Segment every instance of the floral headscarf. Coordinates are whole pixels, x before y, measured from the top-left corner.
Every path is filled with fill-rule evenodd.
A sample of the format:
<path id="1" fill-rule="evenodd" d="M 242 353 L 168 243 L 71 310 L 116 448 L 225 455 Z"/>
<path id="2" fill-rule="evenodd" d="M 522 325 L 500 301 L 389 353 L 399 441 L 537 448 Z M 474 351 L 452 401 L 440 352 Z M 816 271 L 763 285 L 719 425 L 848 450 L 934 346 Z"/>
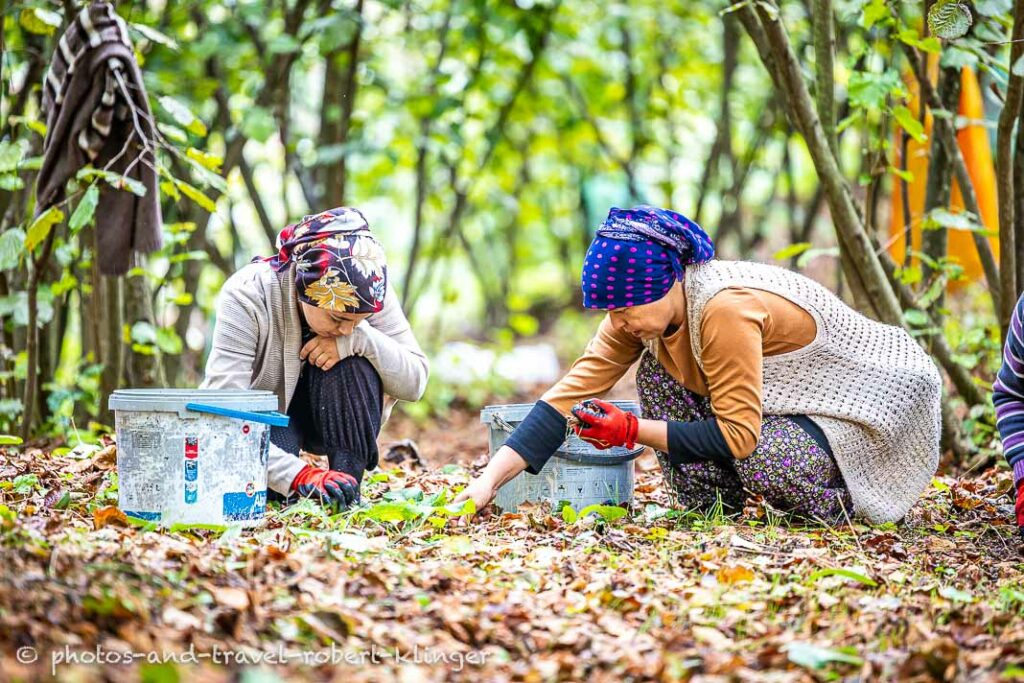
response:
<path id="1" fill-rule="evenodd" d="M 297 296 L 301 301 L 328 311 L 351 313 L 373 313 L 382 310 L 387 287 L 387 270 L 385 253 L 381 245 L 371 232 L 364 216 L 356 208 L 338 207 L 315 215 L 305 216 L 301 221 L 282 230 L 277 239 L 278 254 L 272 257 L 253 259 L 267 262 L 279 273 L 294 264 Z"/>

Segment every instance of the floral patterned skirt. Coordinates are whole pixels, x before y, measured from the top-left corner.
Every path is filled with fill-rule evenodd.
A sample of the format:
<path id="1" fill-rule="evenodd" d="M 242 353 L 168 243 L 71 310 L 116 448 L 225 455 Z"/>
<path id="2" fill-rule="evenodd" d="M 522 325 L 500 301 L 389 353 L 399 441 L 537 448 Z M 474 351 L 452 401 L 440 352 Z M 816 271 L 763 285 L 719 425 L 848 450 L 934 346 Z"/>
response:
<path id="1" fill-rule="evenodd" d="M 828 522 L 838 521 L 853 513 L 851 499 L 836 462 L 805 430 L 788 417 L 765 415 L 762 420 L 761 434 L 756 449 L 746 458 L 733 460 L 729 467 L 706 461 L 684 464 L 672 464 L 665 453 L 656 452 L 666 483 L 678 503 L 688 508 L 708 509 L 720 500 L 726 510 L 740 510 L 749 494 L 759 495 L 773 507 Z M 713 417 L 709 398 L 690 391 L 673 378 L 650 353 L 645 353 L 638 368 L 636 379 L 643 416 L 648 419 L 672 421 L 696 421 Z"/>

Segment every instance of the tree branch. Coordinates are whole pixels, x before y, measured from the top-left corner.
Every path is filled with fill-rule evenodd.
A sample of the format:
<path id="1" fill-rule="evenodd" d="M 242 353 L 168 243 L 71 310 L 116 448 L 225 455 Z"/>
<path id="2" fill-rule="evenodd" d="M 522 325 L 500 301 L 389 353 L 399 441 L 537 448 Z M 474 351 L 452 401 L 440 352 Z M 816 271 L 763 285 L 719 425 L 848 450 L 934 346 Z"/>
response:
<path id="1" fill-rule="evenodd" d="M 278 232 L 274 222 L 270 218 L 254 181 L 254 172 L 242 153 L 238 161 L 238 167 L 260 222 L 261 227 L 269 242 L 272 251 L 275 247 Z"/>
<path id="2" fill-rule="evenodd" d="M 741 21 L 751 34 L 760 51 L 765 48 L 771 56 L 764 64 L 773 72 L 773 78 L 784 90 L 791 117 L 803 135 L 820 179 L 825 187 L 826 194 L 842 248 L 846 250 L 872 304 L 882 321 L 894 325 L 903 325 L 902 311 L 850 194 L 849 189 L 826 139 L 805 82 L 800 64 L 794 53 L 776 4 L 771 0 L 766 0 L 758 5 L 757 13 L 748 4 L 738 10 Z M 763 40 L 756 28 L 759 23 L 763 30 Z"/>
<path id="3" fill-rule="evenodd" d="M 1001 275 L 1000 292 L 1001 305 L 998 312 L 1003 341 L 1005 341 L 1021 283 L 1017 282 L 1015 214 L 1015 190 L 1024 192 L 1024 188 L 1015 188 L 1013 149 L 1013 132 L 1021 112 L 1024 95 L 1024 77 L 1013 73 L 1013 67 L 1024 55 L 1024 31 L 1024 0 L 1016 0 L 1011 40 L 1018 41 L 1012 44 L 1008 69 L 1009 79 L 1006 90 L 1005 103 L 998 120 L 996 167 L 999 217 L 1000 251 L 1000 271 Z M 1024 150 L 1018 149 L 1017 155 L 1024 154 Z"/>
<path id="4" fill-rule="evenodd" d="M 981 214 L 975 190 L 961 150 L 958 143 L 953 121 L 939 113 L 944 111 L 941 99 L 928 77 L 920 82 L 922 92 L 928 105 L 933 111 L 934 121 L 933 130 L 938 137 L 953 165 L 953 170 L 967 210 L 981 221 Z M 999 271 L 990 245 L 986 237 L 977 231 L 971 232 L 997 314 L 1001 316 L 1002 306 L 1002 295 Z M 915 47 L 899 42 L 916 73 L 923 73 L 922 60 Z"/>
<path id="5" fill-rule="evenodd" d="M 834 24 L 832 0 L 814 0 L 813 23 L 813 41 L 816 60 L 816 97 L 817 109 L 825 137 L 834 156 L 838 157 L 838 145 L 836 133 L 834 79 L 834 61 L 835 43 Z"/>

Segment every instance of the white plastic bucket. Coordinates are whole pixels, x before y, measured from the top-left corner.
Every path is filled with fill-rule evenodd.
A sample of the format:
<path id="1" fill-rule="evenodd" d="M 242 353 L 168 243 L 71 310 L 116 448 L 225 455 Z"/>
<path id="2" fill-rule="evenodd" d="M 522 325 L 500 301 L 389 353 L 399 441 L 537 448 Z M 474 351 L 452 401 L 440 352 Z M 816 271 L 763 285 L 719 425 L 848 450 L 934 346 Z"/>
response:
<path id="1" fill-rule="evenodd" d="M 119 477 L 119 507 L 128 516 L 164 524 L 199 524 L 256 526 L 262 524 L 266 508 L 267 462 L 271 420 L 287 418 L 277 413 L 278 399 L 273 392 L 248 390 L 129 389 L 114 391 L 109 400 L 109 408 L 114 411 L 117 440 L 117 469 Z M 237 416 L 216 415 L 196 410 L 228 412 Z"/>
<path id="2" fill-rule="evenodd" d="M 634 461 L 644 450 L 643 445 L 633 448 L 617 447 L 601 451 L 575 435 L 571 435 L 537 475 L 521 474 L 500 488 L 495 498 L 495 506 L 507 512 L 515 512 L 520 502 L 537 503 L 548 500 L 553 507 L 566 500 L 578 511 L 592 504 L 608 504 L 628 505 L 632 502 L 635 482 Z M 533 403 L 485 406 L 481 413 L 481 421 L 489 426 L 489 450 L 491 457 L 503 445 L 514 428 L 523 421 L 533 407 Z M 611 401 L 617 407 L 640 416 L 640 407 L 633 401 Z"/>

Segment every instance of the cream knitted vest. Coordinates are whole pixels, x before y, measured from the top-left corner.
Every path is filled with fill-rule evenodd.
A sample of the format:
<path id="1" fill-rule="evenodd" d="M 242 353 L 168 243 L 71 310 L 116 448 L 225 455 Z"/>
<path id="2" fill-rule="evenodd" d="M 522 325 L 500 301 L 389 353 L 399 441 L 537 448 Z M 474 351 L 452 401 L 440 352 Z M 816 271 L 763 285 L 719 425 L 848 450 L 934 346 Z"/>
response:
<path id="1" fill-rule="evenodd" d="M 929 484 L 939 460 L 941 379 L 930 358 L 904 329 L 872 321 L 850 308 L 824 287 L 803 275 L 779 267 L 747 262 L 714 261 L 687 267 L 684 281 L 693 353 L 701 368 L 700 322 L 705 304 L 718 292 L 734 285 L 767 291 L 787 298 L 809 312 L 817 324 L 816 338 L 804 348 L 763 359 L 763 414 L 806 414 L 824 430 L 852 497 L 855 511 L 873 522 L 897 521 L 902 518 Z"/>

